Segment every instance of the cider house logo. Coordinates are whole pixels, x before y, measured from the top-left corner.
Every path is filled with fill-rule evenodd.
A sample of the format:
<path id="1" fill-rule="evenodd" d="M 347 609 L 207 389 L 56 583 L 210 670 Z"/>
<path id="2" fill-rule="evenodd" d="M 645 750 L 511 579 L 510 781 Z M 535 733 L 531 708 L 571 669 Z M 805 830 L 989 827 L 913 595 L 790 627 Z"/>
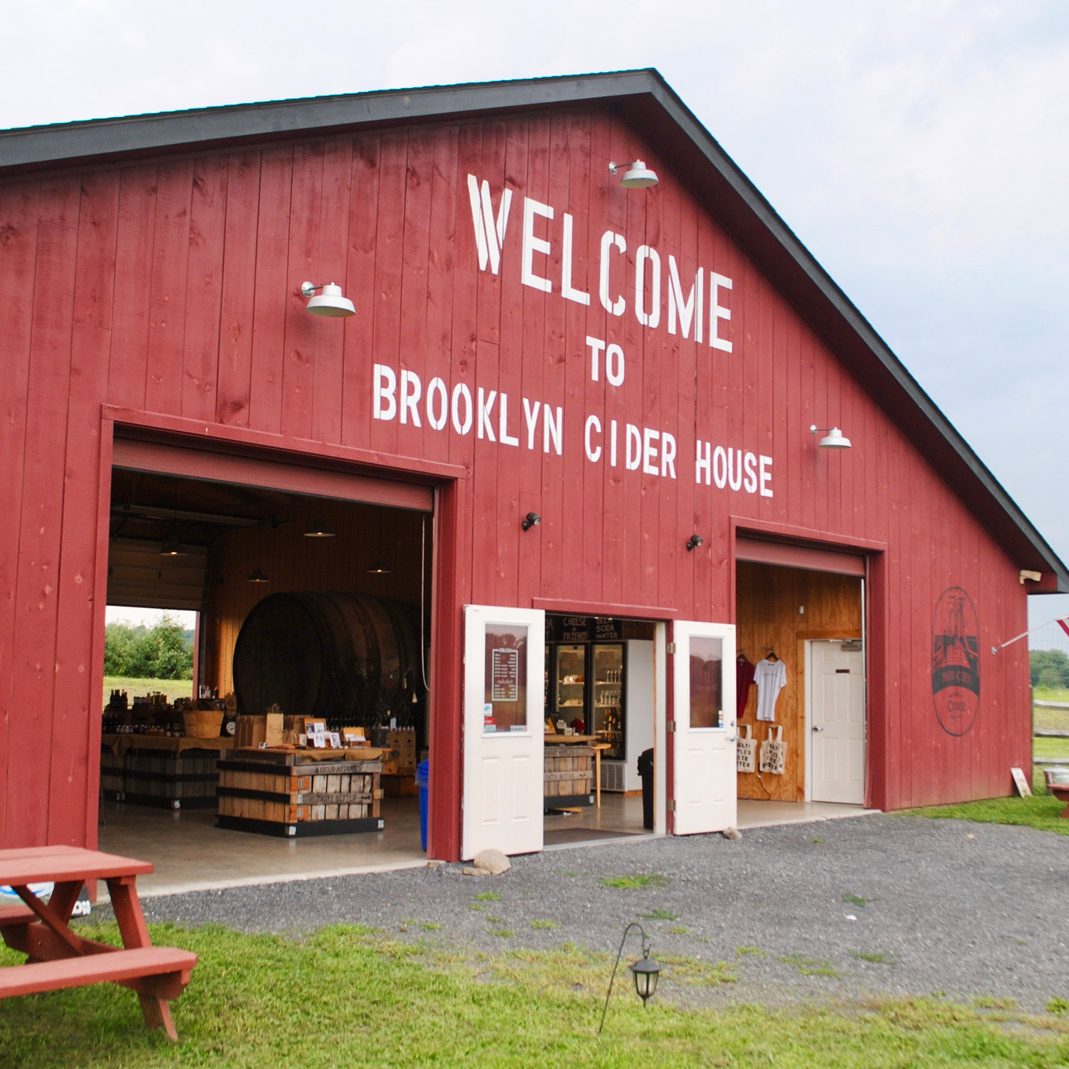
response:
<path id="1" fill-rule="evenodd" d="M 945 589 L 936 603 L 933 617 L 932 676 L 933 699 L 939 724 L 950 735 L 963 736 L 973 728 L 978 711 L 980 687 L 978 617 L 974 604 L 966 591 L 958 586 Z"/>

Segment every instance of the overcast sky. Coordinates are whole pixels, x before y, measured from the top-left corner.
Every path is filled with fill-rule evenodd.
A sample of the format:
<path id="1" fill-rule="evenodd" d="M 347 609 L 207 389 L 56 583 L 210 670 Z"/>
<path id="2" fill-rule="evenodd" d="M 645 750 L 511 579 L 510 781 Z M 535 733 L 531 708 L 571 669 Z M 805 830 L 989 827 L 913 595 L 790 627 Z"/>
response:
<path id="1" fill-rule="evenodd" d="M 239 0 L 131 5 L 105 0 L 10 4 L 4 14 L 5 57 L 0 70 L 0 128 L 207 106 L 420 85 L 656 67 L 878 331 L 1063 559 L 1069 561 L 1069 483 L 1065 470 L 1069 362 L 1066 358 L 1069 299 L 1069 4 L 1061 0 L 898 0 L 893 4 L 863 0 L 697 0 L 659 4 L 545 0 L 538 4 L 439 2 L 319 5 Z M 1069 612 L 1069 598 L 1032 598 L 1034 623 Z"/>

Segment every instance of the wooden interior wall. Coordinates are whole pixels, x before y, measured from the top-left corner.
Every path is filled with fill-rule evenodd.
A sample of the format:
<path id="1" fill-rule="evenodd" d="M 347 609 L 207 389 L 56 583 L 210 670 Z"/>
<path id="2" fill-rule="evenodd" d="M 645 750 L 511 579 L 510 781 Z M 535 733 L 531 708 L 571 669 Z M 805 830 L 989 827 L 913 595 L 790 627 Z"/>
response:
<path id="1" fill-rule="evenodd" d="M 212 557 L 207 608 L 202 625 L 206 630 L 206 663 L 201 666 L 200 680 L 225 695 L 233 690 L 232 658 L 240 628 L 252 607 L 265 597 L 278 592 L 335 591 L 370 594 L 395 599 L 416 606 L 420 604 L 421 525 L 427 524 L 425 605 L 429 608 L 430 548 L 431 519 L 426 514 L 322 499 L 297 499 L 292 523 L 273 528 L 246 528 L 229 532 L 217 542 Z M 303 533 L 309 521 L 320 516 L 337 532 L 334 538 L 307 538 Z M 366 570 L 375 559 L 382 559 L 391 569 L 389 574 L 373 575 Z M 247 580 L 253 569 L 261 569 L 271 581 L 256 585 Z"/>
<path id="2" fill-rule="evenodd" d="M 783 725 L 783 738 L 788 744 L 786 771 L 783 775 L 738 773 L 738 797 L 743 798 L 803 801 L 805 760 L 804 703 L 805 688 L 804 653 L 806 639 L 861 637 L 862 631 L 861 581 L 855 577 L 743 562 L 737 564 L 736 618 L 738 651 L 755 664 L 773 650 L 786 666 L 787 682 L 775 706 L 775 724 Z M 751 685 L 745 709 L 738 726 L 746 723 L 759 741 L 767 736 L 770 723 L 756 721 L 757 688 Z"/>

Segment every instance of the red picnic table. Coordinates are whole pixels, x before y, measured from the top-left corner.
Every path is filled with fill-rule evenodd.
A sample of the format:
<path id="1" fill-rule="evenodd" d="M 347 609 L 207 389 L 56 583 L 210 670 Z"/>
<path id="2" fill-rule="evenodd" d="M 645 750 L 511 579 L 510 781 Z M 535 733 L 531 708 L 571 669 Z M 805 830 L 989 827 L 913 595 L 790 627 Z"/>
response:
<path id="1" fill-rule="evenodd" d="M 178 1041 L 169 1003 L 184 991 L 198 958 L 186 950 L 152 945 L 136 890 L 136 876 L 153 871 L 151 863 L 72 846 L 43 846 L 0 850 L 0 886 L 11 886 L 23 904 L 0 907 L 0 934 L 8 946 L 27 955 L 27 962 L 0 968 L 0 999 L 103 982 L 116 982 L 137 991 L 147 1027 L 164 1029 L 171 1041 Z M 70 928 L 70 920 L 81 891 L 88 880 L 104 880 L 122 938 L 122 948 L 84 938 Z M 55 883 L 47 905 L 31 889 L 31 884 Z"/>

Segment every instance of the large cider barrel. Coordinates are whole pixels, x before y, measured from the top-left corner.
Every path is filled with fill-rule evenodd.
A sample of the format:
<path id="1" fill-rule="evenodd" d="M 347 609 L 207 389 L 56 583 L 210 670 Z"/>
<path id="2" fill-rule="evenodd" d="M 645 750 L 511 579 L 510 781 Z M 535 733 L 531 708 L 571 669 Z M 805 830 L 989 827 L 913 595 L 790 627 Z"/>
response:
<path id="1" fill-rule="evenodd" d="M 342 592 L 296 592 L 272 594 L 258 603 L 248 615 L 238 635 L 234 653 L 233 676 L 239 712 L 259 714 L 275 704 L 288 714 L 325 717 L 341 725 L 376 726 L 396 715 L 402 723 L 423 694 L 416 612 L 409 606 L 387 599 Z"/>

